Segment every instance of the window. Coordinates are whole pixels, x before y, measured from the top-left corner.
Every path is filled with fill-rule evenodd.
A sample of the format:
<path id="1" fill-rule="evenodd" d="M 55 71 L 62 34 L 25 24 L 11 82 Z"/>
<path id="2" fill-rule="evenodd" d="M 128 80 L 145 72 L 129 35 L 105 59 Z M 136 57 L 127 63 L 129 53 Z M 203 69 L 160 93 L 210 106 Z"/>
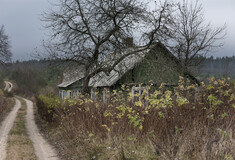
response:
<path id="1" fill-rule="evenodd" d="M 96 90 L 97 89 L 93 88 L 91 90 L 91 99 L 95 101 L 96 99 Z"/>
<path id="2" fill-rule="evenodd" d="M 69 90 L 68 93 L 68 98 L 71 98 L 72 96 L 72 91 Z"/>
<path id="3" fill-rule="evenodd" d="M 59 92 L 59 98 L 60 96 L 63 100 L 63 91 L 61 89 Z"/>
<path id="4" fill-rule="evenodd" d="M 67 92 L 64 90 L 60 90 L 59 93 L 59 97 L 60 95 L 61 99 L 65 99 L 66 97 Z"/>
<path id="5" fill-rule="evenodd" d="M 143 100 L 141 99 L 143 95 L 143 92 L 146 91 L 147 93 L 145 94 L 148 94 L 148 90 L 147 87 L 132 87 L 132 94 L 133 100 L 134 102 Z M 134 96 L 137 94 L 139 94 L 139 97 Z"/>

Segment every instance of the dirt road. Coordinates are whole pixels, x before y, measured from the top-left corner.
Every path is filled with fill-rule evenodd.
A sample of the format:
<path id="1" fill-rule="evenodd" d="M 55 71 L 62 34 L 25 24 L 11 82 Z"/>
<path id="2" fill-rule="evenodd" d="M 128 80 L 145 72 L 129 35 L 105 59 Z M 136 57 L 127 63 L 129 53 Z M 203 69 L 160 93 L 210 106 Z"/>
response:
<path id="1" fill-rule="evenodd" d="M 4 90 L 8 90 L 6 91 L 11 92 L 13 87 L 13 84 L 11 82 L 7 81 L 3 82 L 5 83 L 5 87 Z"/>
<path id="2" fill-rule="evenodd" d="M 6 152 L 8 136 L 11 129 L 12 128 L 17 115 L 18 110 L 21 108 L 21 102 L 17 99 L 21 99 L 25 101 L 27 106 L 26 123 L 26 125 L 27 131 L 31 141 L 33 142 L 34 149 L 38 160 L 59 160 L 58 156 L 57 156 L 56 152 L 42 136 L 39 131 L 39 130 L 36 125 L 34 118 L 33 103 L 30 101 L 24 98 L 18 97 L 16 95 L 15 101 L 16 103 L 13 109 L 5 119 L 1 125 L 0 128 L 0 160 L 4 160 L 7 156 L 7 150 Z M 13 85 L 9 82 L 5 82 L 6 85 L 5 90 L 9 91 L 9 93 L 12 89 Z"/>
<path id="3" fill-rule="evenodd" d="M 0 127 L 0 160 L 4 160 L 6 157 L 6 151 L 7 141 L 8 135 L 14 123 L 15 119 L 17 115 L 17 113 L 21 105 L 20 101 L 16 99 L 15 98 L 16 103 L 13 109 L 5 119 Z"/>
<path id="4" fill-rule="evenodd" d="M 33 104 L 32 102 L 26 99 L 22 98 L 22 99 L 26 101 L 27 107 L 26 124 L 26 126 L 28 130 L 30 137 L 30 138 L 32 141 L 33 142 L 36 153 L 37 156 L 39 160 L 59 160 L 55 151 L 49 144 L 42 136 L 39 132 L 39 131 L 35 123 L 34 117 Z"/>

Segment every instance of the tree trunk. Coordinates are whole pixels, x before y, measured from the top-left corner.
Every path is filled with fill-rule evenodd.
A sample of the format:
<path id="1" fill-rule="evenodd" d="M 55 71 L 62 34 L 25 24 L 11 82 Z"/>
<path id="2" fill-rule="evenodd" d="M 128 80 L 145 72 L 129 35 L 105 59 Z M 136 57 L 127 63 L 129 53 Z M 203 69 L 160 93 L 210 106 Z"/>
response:
<path id="1" fill-rule="evenodd" d="M 89 86 L 90 77 L 89 76 L 85 76 L 84 80 L 83 81 L 83 89 L 82 94 L 84 94 L 84 95 L 89 93 L 89 88 L 88 84 Z"/>

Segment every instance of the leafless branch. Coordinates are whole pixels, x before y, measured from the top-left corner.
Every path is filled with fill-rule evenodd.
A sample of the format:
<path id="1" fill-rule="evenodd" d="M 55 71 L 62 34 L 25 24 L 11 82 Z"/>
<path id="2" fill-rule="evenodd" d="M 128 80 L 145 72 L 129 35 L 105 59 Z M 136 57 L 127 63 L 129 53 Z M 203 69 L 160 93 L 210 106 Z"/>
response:
<path id="1" fill-rule="evenodd" d="M 224 45 L 221 42 L 225 35 L 226 25 L 217 28 L 213 28 L 210 23 L 207 24 L 204 18 L 203 9 L 201 4 L 197 1 L 194 3 L 190 3 L 186 0 L 182 1 L 184 2 L 176 4 L 177 10 L 174 16 L 174 22 L 171 26 L 172 34 L 168 40 L 170 51 L 176 55 L 185 67 L 189 67 L 194 66 L 199 64 L 200 62 L 195 61 L 197 57 L 201 56 L 205 56 L 208 52 L 220 47 Z"/>
<path id="2" fill-rule="evenodd" d="M 5 62 L 9 62 L 11 59 L 12 54 L 10 50 L 11 46 L 10 45 L 9 37 L 5 34 L 4 26 L 2 25 L 0 28 L 0 64 L 3 64 Z"/>
<path id="3" fill-rule="evenodd" d="M 170 22 L 171 10 L 172 6 L 167 1 L 163 3 L 159 3 L 159 5 L 155 10 L 151 12 L 147 10 L 147 3 L 143 0 L 65 0 L 61 0 L 58 4 L 58 8 L 53 11 L 46 12 L 42 19 L 47 24 L 44 26 L 52 31 L 51 40 L 45 45 L 50 56 L 56 59 L 58 58 L 63 60 L 76 62 L 81 65 L 84 65 L 85 71 L 84 88 L 87 92 L 87 86 L 90 78 L 94 75 L 102 71 L 109 72 L 122 60 L 129 55 L 137 53 L 139 49 L 133 45 L 132 48 L 136 48 L 134 52 L 128 53 L 119 57 L 111 63 L 106 61 L 111 55 L 123 53 L 128 49 L 125 42 L 127 38 L 132 37 L 136 40 L 138 36 L 143 40 L 141 50 L 146 50 L 155 42 L 160 40 L 168 31 L 167 27 Z M 113 64 L 108 66 L 107 63 Z"/>

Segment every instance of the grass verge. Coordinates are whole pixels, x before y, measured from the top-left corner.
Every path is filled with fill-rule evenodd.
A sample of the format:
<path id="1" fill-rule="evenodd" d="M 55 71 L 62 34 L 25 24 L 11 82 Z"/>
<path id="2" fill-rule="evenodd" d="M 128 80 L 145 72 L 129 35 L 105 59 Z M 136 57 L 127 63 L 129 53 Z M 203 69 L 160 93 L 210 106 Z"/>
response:
<path id="1" fill-rule="evenodd" d="M 0 125 L 3 119 L 4 119 L 6 114 L 10 112 L 14 105 L 14 101 L 12 97 L 8 97 L 4 95 L 4 93 L 0 88 Z"/>
<path id="2" fill-rule="evenodd" d="M 60 159 L 65 160 L 71 160 L 71 157 L 66 154 L 67 149 L 63 147 L 63 141 L 61 138 L 60 140 L 59 131 L 57 127 L 57 124 L 49 123 L 41 118 L 38 113 L 37 110 L 37 108 L 34 104 L 34 109 L 36 112 L 35 117 L 35 121 L 40 131 L 40 132 L 47 141 L 54 147 L 55 147 L 58 152 L 57 153 L 60 158 Z"/>
<path id="3" fill-rule="evenodd" d="M 25 123 L 26 111 L 26 104 L 25 102 L 21 100 L 21 103 L 22 105 L 18 112 L 18 114 L 14 123 L 14 125 L 9 134 L 8 141 L 7 153 L 7 157 L 6 160 L 35 160 L 37 159 L 35 154 L 34 149 L 32 142 L 29 138 L 29 135 L 28 135 Z"/>

